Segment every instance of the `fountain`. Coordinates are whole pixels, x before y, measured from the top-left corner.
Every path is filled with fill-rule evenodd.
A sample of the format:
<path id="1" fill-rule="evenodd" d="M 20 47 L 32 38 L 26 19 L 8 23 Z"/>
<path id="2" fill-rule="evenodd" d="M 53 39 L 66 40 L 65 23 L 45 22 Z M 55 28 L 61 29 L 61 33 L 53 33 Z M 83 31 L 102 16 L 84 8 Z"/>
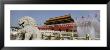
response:
<path id="1" fill-rule="evenodd" d="M 88 33 L 90 38 L 91 36 L 91 39 L 100 38 L 100 21 L 98 21 L 96 17 L 91 17 L 87 16 L 89 17 L 85 17 L 81 16 L 83 17 L 77 18 L 75 22 L 76 22 L 78 35 L 80 37 L 86 37 L 86 36 Z"/>

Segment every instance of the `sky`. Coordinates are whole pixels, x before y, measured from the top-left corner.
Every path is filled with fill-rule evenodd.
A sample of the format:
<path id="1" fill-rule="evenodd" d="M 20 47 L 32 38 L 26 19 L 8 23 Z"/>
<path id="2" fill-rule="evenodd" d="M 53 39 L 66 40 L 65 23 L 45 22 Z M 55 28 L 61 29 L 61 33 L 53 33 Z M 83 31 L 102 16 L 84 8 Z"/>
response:
<path id="1" fill-rule="evenodd" d="M 18 22 L 17 24 L 18 20 L 19 19 L 24 16 L 29 16 L 35 19 L 38 26 L 43 25 L 44 25 L 44 22 L 50 18 L 53 18 L 58 16 L 62 16 L 66 14 L 69 14 L 70 13 L 72 18 L 75 19 L 82 16 L 87 17 L 88 15 L 92 17 L 93 16 L 95 16 L 95 14 L 99 14 L 97 15 L 100 16 L 100 10 L 11 10 L 10 13 L 10 25 L 13 26 L 18 26 Z"/>

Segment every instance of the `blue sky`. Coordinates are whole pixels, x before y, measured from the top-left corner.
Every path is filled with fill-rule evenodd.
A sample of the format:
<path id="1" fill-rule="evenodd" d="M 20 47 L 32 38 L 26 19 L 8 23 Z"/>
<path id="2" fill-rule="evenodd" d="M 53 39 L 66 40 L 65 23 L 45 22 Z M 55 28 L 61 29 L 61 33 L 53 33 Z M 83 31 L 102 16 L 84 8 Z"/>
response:
<path id="1" fill-rule="evenodd" d="M 11 21 L 10 22 L 11 26 L 18 26 L 18 22 L 17 24 L 19 18 L 21 18 L 23 16 L 29 16 L 35 19 L 37 24 L 39 25 L 43 25 L 46 20 L 50 18 L 53 18 L 57 16 L 62 16 L 66 14 L 69 14 L 70 13 L 73 19 L 79 17 L 83 16 L 87 17 L 88 15 L 93 16 L 95 16 L 95 14 L 98 14 L 99 17 L 100 11 L 98 10 L 11 10 L 10 13 L 10 19 Z"/>

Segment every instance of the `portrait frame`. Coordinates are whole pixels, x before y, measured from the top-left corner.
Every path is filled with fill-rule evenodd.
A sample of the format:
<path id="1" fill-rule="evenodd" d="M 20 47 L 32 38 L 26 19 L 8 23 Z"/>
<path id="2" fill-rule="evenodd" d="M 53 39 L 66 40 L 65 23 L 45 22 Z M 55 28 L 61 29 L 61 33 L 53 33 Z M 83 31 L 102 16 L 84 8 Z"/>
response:
<path id="1" fill-rule="evenodd" d="M 47 1 L 25 1 L 27 0 L 23 1 L 10 1 L 4 0 L 6 1 L 2 1 L 0 4 L 1 4 L 1 9 L 0 7 L 1 13 L 2 11 L 3 13 L 2 12 L 1 14 L 2 18 L 1 16 L 1 21 L 0 21 L 2 25 L 0 25 L 1 33 L 1 37 L 0 35 L 1 39 L 0 37 L 1 41 L 1 46 L 0 44 L 1 48 L 5 47 L 4 44 L 4 30 L 5 32 L 4 28 L 5 29 L 4 25 L 6 25 L 4 23 L 4 4 L 25 4 L 23 3 L 28 4 L 73 4 L 73 3 L 72 1 L 64 2 L 66 1 L 62 2 L 58 1 L 60 2 L 57 1 L 53 2 L 49 1 L 45 2 Z M 108 12 L 109 13 L 108 9 L 109 11 L 108 7 L 109 9 L 109 2 L 108 5 L 107 4 L 108 1 L 97 1 L 89 2 L 91 1 L 86 2 L 82 2 L 81 0 L 81 2 L 77 1 L 74 2 L 76 4 L 98 4 L 96 3 L 102 4 L 106 4 L 107 6 L 107 24 L 108 26 L 109 24 L 108 20 L 109 22 L 108 18 L 109 19 L 108 15 L 109 16 Z M 109 27 L 107 26 L 107 31 L 108 29 L 107 34 L 107 38 L 109 37 L 109 33 L 108 35 L 109 31 Z M 109 47 L 109 39 L 107 39 L 107 43 L 107 47 Z M 56 47 L 58 47 L 57 45 Z"/>

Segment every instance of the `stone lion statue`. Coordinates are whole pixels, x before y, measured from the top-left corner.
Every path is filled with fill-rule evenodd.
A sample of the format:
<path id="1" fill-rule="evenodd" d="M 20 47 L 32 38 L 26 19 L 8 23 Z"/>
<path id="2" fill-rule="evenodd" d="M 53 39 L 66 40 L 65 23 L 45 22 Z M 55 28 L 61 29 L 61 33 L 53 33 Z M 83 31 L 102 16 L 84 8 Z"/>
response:
<path id="1" fill-rule="evenodd" d="M 21 28 L 22 29 L 20 29 L 17 31 L 18 35 L 17 33 L 18 37 L 17 35 L 16 40 L 23 40 L 21 39 L 26 40 L 37 40 L 41 38 L 40 35 L 41 37 L 38 27 L 37 29 L 37 25 L 34 19 L 28 16 L 24 16 L 18 20 L 18 23 Z"/>

